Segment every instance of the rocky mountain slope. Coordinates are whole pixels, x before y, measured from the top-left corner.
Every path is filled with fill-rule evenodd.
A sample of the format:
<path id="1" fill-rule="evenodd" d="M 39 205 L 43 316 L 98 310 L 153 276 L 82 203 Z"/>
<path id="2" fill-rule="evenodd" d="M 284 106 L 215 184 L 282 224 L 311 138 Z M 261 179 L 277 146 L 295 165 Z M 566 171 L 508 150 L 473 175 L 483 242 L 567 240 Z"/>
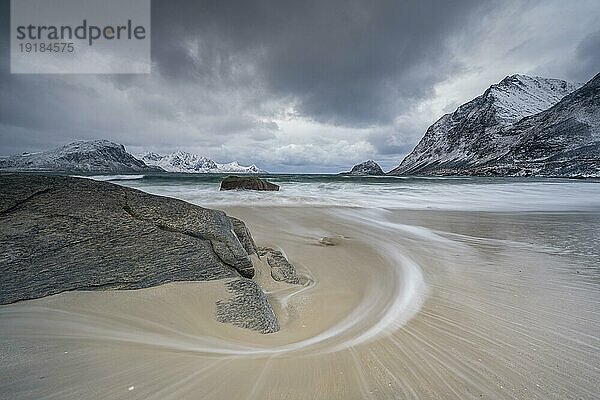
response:
<path id="1" fill-rule="evenodd" d="M 364 162 L 356 165 L 348 172 L 343 172 L 339 174 L 343 175 L 364 176 L 368 175 L 379 176 L 385 175 L 385 174 L 379 165 L 375 161 L 371 160 L 368 160 Z"/>
<path id="2" fill-rule="evenodd" d="M 515 134 L 507 134 L 507 130 L 523 119 L 539 113 L 550 108 L 581 86 L 560 80 L 520 75 L 511 75 L 487 89 L 482 95 L 459 107 L 455 112 L 445 115 L 432 125 L 412 152 L 404 159 L 400 165 L 388 173 L 393 175 L 414 174 L 450 174 L 459 173 L 469 170 L 475 172 L 474 168 L 487 164 L 504 156 L 519 143 L 520 137 Z"/>
<path id="3" fill-rule="evenodd" d="M 139 159 L 148 165 L 159 167 L 168 172 L 199 173 L 248 173 L 250 174 L 263 173 L 266 172 L 253 165 L 247 167 L 239 165 L 236 161 L 224 164 L 219 164 L 208 158 L 182 151 L 177 151 L 167 155 L 162 155 L 151 152 L 145 153 L 139 156 Z"/>
<path id="4" fill-rule="evenodd" d="M 545 111 L 523 119 L 517 123 L 503 130 L 501 134 L 513 143 L 509 151 L 502 156 L 468 172 L 480 175 L 521 175 L 583 177 L 600 177 L 600 74 L 597 74 L 594 78 L 578 90 L 567 96 L 554 106 Z"/>
<path id="5" fill-rule="evenodd" d="M 124 146 L 107 140 L 92 140 L 90 141 L 77 141 L 55 149 L 36 153 L 28 153 L 0 158 L 0 170 L 17 171 L 42 171 L 88 173 L 135 173 L 162 170 L 155 167 L 150 167 L 127 152 Z"/>

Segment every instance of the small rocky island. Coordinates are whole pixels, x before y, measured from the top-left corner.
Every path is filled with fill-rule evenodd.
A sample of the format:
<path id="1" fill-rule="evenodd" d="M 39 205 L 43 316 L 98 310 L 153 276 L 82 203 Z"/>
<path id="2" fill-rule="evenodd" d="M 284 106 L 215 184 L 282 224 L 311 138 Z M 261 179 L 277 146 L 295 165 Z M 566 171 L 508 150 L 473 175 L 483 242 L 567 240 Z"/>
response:
<path id="1" fill-rule="evenodd" d="M 381 168 L 374 160 L 368 160 L 364 162 L 356 165 L 348 172 L 343 172 L 339 174 L 341 175 L 364 176 L 381 176 L 385 175 L 384 171 Z"/>
<path id="2" fill-rule="evenodd" d="M 73 290 L 107 290 L 144 288 L 177 281 L 202 281 L 228 278 L 226 286 L 233 297 L 229 300 L 217 303 L 217 320 L 268 333 L 279 330 L 276 316 L 260 286 L 253 279 L 255 269 L 251 255 L 259 253 L 266 256 L 275 279 L 301 284 L 294 270 L 281 253 L 269 249 L 257 248 L 251 235 L 243 222 L 220 211 L 199 207 L 180 200 L 147 194 L 143 192 L 109 183 L 80 178 L 18 173 L 1 173 L 0 178 L 0 288 L 0 305 L 38 298 Z"/>
<path id="3" fill-rule="evenodd" d="M 255 176 L 245 176 L 241 177 L 237 176 L 228 176 L 221 182 L 220 191 L 229 190 L 247 190 L 270 191 L 279 191 L 279 186 L 259 178 Z"/>

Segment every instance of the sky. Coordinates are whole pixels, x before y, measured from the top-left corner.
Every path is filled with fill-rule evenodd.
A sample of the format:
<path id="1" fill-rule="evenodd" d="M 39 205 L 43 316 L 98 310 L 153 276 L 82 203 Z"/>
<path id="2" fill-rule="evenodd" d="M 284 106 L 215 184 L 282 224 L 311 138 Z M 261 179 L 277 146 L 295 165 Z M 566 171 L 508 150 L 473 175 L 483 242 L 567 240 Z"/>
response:
<path id="1" fill-rule="evenodd" d="M 495 1 L 469 0 L 438 1 L 276 0 L 165 0 L 152 2 L 151 41 L 151 74 L 90 75 L 10 74 L 9 0 L 0 0 L 0 155 L 45 150 L 79 140 L 102 138 L 122 143 L 133 154 L 151 150 L 162 154 L 181 149 L 223 162 L 236 160 L 242 164 L 254 164 L 271 172 L 338 172 L 367 159 L 377 160 L 385 171 L 393 168 L 410 152 L 432 122 L 483 92 L 488 86 L 516 73 L 585 82 L 600 71 L 600 0 Z"/>

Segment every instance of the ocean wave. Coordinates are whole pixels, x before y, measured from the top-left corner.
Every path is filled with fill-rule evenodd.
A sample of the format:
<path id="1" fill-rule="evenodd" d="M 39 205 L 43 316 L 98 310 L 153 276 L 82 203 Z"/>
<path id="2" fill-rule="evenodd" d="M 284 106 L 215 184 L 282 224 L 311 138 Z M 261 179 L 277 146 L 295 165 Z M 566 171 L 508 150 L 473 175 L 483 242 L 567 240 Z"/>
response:
<path id="1" fill-rule="evenodd" d="M 121 174 L 119 175 L 96 175 L 88 176 L 76 175 L 72 175 L 73 177 L 84 178 L 90 179 L 98 181 L 119 181 L 136 180 L 140 180 L 144 179 L 145 175 L 129 175 Z"/>
<path id="2" fill-rule="evenodd" d="M 220 177 L 177 178 L 146 176 L 142 179 L 113 180 L 118 183 L 154 194 L 173 197 L 206 207 L 260 206 L 308 207 L 323 206 L 426 210 L 487 211 L 509 212 L 516 211 L 587 211 L 600 209 L 600 185 L 593 181 L 543 180 L 516 179 L 498 180 L 471 178 L 452 178 L 403 179 L 389 178 L 353 179 L 319 176 L 272 176 L 269 180 L 281 186 L 279 192 L 235 191 L 219 191 Z"/>

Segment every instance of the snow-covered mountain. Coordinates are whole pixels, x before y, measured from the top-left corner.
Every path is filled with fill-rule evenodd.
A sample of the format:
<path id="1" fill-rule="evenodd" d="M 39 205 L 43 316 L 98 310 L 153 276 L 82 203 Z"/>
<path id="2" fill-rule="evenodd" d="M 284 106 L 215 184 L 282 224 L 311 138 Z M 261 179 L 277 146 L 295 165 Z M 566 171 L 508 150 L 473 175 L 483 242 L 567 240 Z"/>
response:
<path id="1" fill-rule="evenodd" d="M 590 177 L 600 177 L 600 73 L 581 88 L 565 97 L 554 106 L 533 116 L 525 118 L 503 130 L 501 134 L 509 139 L 514 143 L 506 154 L 468 172 L 480 175 L 496 175 Z"/>
<path id="2" fill-rule="evenodd" d="M 521 75 L 513 75 L 505 78 L 500 82 L 491 86 L 480 96 L 462 105 L 454 112 L 443 116 L 429 128 L 422 139 L 411 153 L 404 159 L 400 165 L 388 173 L 393 175 L 414 174 L 450 174 L 487 163 L 504 155 L 513 148 L 519 139 L 513 135 L 505 135 L 504 130 L 523 119 L 548 109 L 582 85 L 559 80 Z"/>
<path id="3" fill-rule="evenodd" d="M 162 155 L 152 152 L 145 153 L 138 156 L 139 159 L 148 165 L 160 167 L 168 172 L 199 173 L 246 173 L 251 174 L 266 173 L 255 165 L 247 166 L 242 166 L 236 162 L 232 162 L 223 164 L 219 164 L 208 158 L 182 151 L 177 151 L 167 155 Z"/>
<path id="4" fill-rule="evenodd" d="M 19 171 L 41 171 L 112 174 L 121 173 L 134 173 L 154 171 L 161 171 L 157 168 L 148 166 L 128 153 L 123 145 L 106 140 L 90 140 L 88 141 L 77 141 L 55 149 L 36 153 L 28 153 L 0 158 L 0 170 Z"/>

